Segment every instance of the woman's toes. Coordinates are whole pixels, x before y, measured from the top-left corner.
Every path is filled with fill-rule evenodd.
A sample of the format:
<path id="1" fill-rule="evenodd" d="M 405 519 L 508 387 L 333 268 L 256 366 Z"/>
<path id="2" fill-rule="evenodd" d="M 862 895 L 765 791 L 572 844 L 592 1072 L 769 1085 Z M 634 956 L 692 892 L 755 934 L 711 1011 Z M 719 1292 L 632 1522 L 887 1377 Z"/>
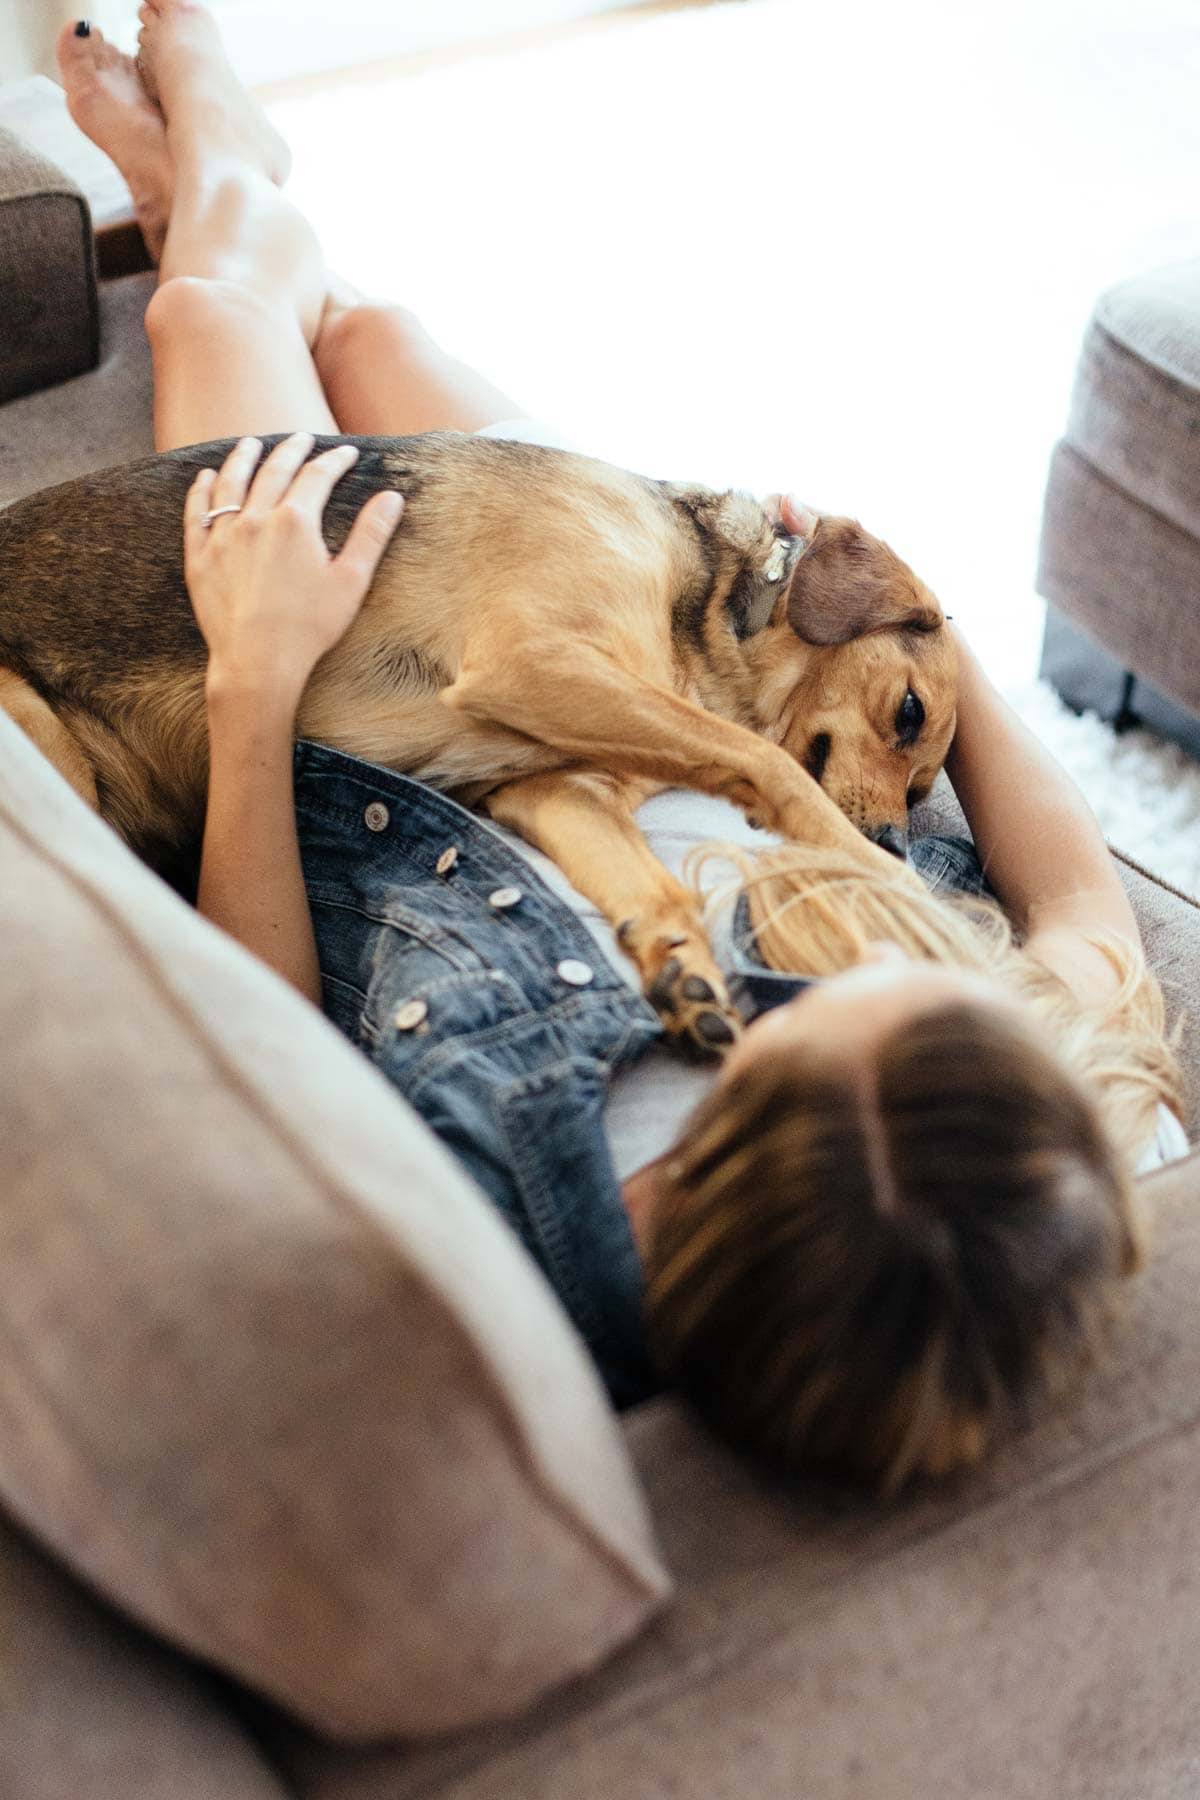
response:
<path id="1" fill-rule="evenodd" d="M 77 23 L 69 23 L 61 30 L 55 48 L 69 112 L 77 127 L 114 161 L 130 190 L 137 216 L 152 256 L 157 256 L 165 232 L 174 181 L 162 115 L 144 90 L 133 61 L 105 40 L 102 32 L 93 26 L 85 36 L 79 36 Z"/>
<path id="2" fill-rule="evenodd" d="M 237 155 L 281 187 L 290 173 L 291 154 L 285 140 L 270 124 L 261 107 L 246 90 L 228 61 L 216 21 L 207 7 L 194 0 L 142 0 L 137 66 L 145 91 L 162 110 L 170 130 L 201 146 Z"/>
<path id="3" fill-rule="evenodd" d="M 95 63 L 95 42 L 103 36 L 84 19 L 65 23 L 61 28 L 56 41 L 56 55 L 59 68 L 65 79 L 68 69 L 74 73 L 85 70 Z"/>

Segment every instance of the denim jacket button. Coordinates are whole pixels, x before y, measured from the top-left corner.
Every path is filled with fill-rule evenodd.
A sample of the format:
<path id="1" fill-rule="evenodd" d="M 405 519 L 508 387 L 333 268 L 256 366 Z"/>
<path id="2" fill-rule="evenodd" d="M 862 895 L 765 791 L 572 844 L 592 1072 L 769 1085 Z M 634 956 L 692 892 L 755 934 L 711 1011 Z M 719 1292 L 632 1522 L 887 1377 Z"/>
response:
<path id="1" fill-rule="evenodd" d="M 388 808 L 380 802 L 371 802 L 365 809 L 363 817 L 367 828 L 373 832 L 380 832 L 387 828 L 390 816 Z"/>
<path id="2" fill-rule="evenodd" d="M 572 986 L 581 987 L 588 985 L 594 980 L 594 970 L 584 962 L 574 959 L 566 959 L 556 964 L 556 972 L 560 978 Z"/>
<path id="3" fill-rule="evenodd" d="M 445 875 L 453 869 L 458 860 L 459 852 L 457 846 L 449 846 L 438 857 L 435 866 L 438 875 Z"/>
<path id="4" fill-rule="evenodd" d="M 399 1008 L 394 1017 L 394 1022 L 397 1029 L 404 1031 L 412 1030 L 424 1022 L 428 1014 L 428 1006 L 424 1001 L 414 998 Z"/>
<path id="5" fill-rule="evenodd" d="M 494 908 L 500 910 L 511 908 L 520 902 L 523 897 L 521 889 L 510 886 L 506 886 L 494 890 L 488 897 L 489 905 Z"/>

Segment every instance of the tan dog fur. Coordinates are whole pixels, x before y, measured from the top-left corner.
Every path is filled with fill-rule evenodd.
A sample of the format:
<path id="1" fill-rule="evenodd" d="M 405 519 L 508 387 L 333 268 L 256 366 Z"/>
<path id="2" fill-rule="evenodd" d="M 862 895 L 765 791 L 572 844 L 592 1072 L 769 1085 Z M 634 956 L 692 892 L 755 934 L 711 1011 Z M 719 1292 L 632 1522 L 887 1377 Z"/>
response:
<path id="1" fill-rule="evenodd" d="M 786 838 L 842 846 L 894 874 L 897 865 L 858 834 L 904 827 L 908 802 L 931 784 L 954 732 L 954 651 L 935 598 L 891 550 L 849 520 L 823 519 L 738 494 L 652 481 L 587 458 L 503 441 L 440 432 L 409 439 L 357 439 L 362 454 L 326 510 L 326 540 L 336 550 L 368 494 L 387 484 L 406 492 L 407 511 L 355 624 L 316 668 L 299 710 L 298 734 L 409 773 L 485 809 L 547 852 L 616 925 L 671 1033 L 698 1050 L 713 1050 L 737 1028 L 693 898 L 652 856 L 631 816 L 644 795 L 674 784 L 725 796 Z M 199 841 L 207 770 L 203 648 L 182 581 L 181 519 L 184 494 L 197 468 L 219 466 L 231 444 L 194 446 L 28 498 L 0 516 L 0 701 L 135 849 L 160 866 Z M 924 720 L 912 743 L 897 741 L 896 715 L 907 693 L 919 696 Z M 830 739 L 819 784 L 803 767 L 820 736 Z"/>

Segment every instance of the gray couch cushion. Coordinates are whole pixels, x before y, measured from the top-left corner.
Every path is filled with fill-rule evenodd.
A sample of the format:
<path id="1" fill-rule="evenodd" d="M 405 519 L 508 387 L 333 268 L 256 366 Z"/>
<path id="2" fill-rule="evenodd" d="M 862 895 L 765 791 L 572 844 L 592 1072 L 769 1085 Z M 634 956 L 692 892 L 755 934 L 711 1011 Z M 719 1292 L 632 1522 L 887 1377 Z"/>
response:
<path id="1" fill-rule="evenodd" d="M 99 327 L 94 247 L 90 217 L 84 194 L 59 169 L 0 126 L 0 402 L 67 379 L 93 367 L 98 355 Z"/>
<path id="2" fill-rule="evenodd" d="M 247 1734 L 237 1724 L 208 1676 L 111 1613 L 0 1519 L 0 1645 L 0 1793 L 8 1800 L 282 1800 L 286 1791 Z"/>
<path id="3" fill-rule="evenodd" d="M 154 274 L 131 276 L 100 285 L 100 356 L 98 365 L 86 374 L 0 406 L 0 508 L 26 495 L 102 468 L 106 469 L 153 453 L 151 355 L 142 322 L 145 308 L 157 282 Z"/>

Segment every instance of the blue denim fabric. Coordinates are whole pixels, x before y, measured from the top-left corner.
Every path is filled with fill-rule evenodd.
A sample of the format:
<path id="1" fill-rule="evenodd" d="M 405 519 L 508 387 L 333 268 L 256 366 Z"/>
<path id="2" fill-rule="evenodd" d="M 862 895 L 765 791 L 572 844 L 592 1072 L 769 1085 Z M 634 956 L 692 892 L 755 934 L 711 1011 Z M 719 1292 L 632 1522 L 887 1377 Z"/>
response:
<path id="1" fill-rule="evenodd" d="M 639 1058 L 662 1034 L 655 1012 L 606 960 L 588 929 L 488 823 L 418 781 L 314 743 L 301 742 L 295 756 L 297 827 L 328 1015 L 380 1069 L 475 1178 L 537 1262 L 590 1348 L 616 1406 L 629 1406 L 657 1389 L 644 1338 L 642 1272 L 604 1130 L 604 1113 L 610 1077 Z M 768 971 L 735 946 L 732 990 L 746 1016 L 795 996 L 807 981 Z M 972 850 L 957 840 L 928 840 L 915 846 L 914 860 L 934 885 L 980 879 Z M 564 964 L 584 965 L 591 978 L 577 986 L 560 972 Z"/>

